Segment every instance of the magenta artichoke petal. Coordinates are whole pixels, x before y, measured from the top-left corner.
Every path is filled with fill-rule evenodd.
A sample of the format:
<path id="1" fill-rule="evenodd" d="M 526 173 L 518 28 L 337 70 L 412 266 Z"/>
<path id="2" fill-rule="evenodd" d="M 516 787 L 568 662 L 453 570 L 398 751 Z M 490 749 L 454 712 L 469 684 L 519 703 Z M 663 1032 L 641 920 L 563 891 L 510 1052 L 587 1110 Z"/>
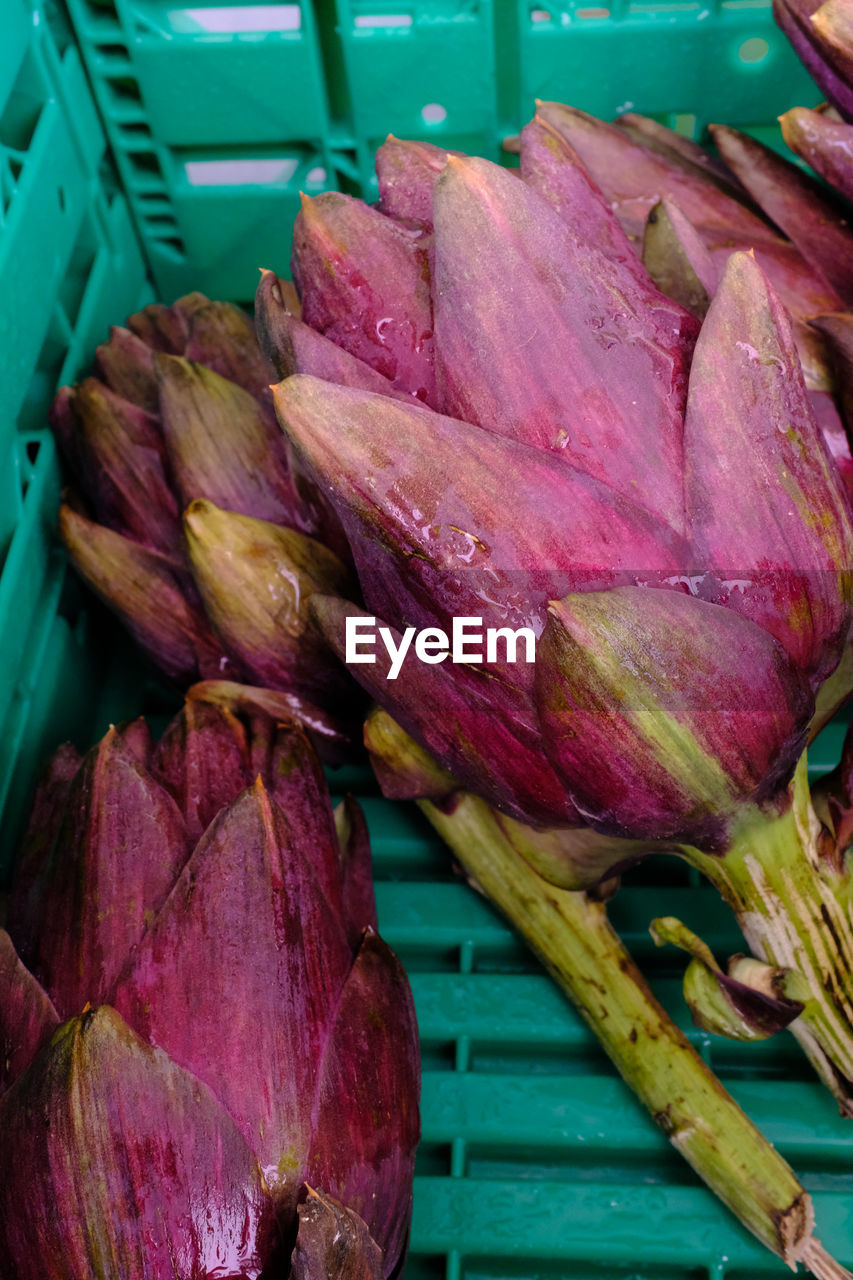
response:
<path id="1" fill-rule="evenodd" d="M 577 155 L 562 134 L 546 121 L 537 116 L 525 126 L 520 135 L 520 169 L 523 180 L 556 210 L 577 237 L 592 245 L 606 257 L 620 263 L 648 290 L 650 286 L 649 276 L 613 211 L 593 182 Z"/>
<path id="2" fill-rule="evenodd" d="M 88 519 L 64 505 L 59 512 L 59 529 L 62 540 L 76 569 L 93 589 L 122 620 L 136 641 L 151 655 L 167 676 L 185 684 L 206 673 L 216 671 L 217 675 L 240 674 L 232 660 L 227 659 L 211 631 L 203 612 L 195 604 L 188 590 L 189 578 L 173 559 L 139 544 Z"/>
<path id="3" fill-rule="evenodd" d="M 210 703 L 194 699 L 186 701 L 181 711 L 170 723 L 157 745 L 151 765 L 151 772 L 174 800 L 183 817 L 191 847 L 195 844 L 220 810 L 235 799 L 252 782 L 254 775 L 249 768 L 249 752 L 245 729 L 239 719 L 229 710 Z"/>
<path id="4" fill-rule="evenodd" d="M 848 86 L 853 82 L 853 22 L 848 4 L 843 0 L 824 0 L 811 15 L 810 22 L 816 45 Z"/>
<path id="5" fill-rule="evenodd" d="M 131 721 L 122 723 L 116 726 L 116 735 L 121 741 L 132 753 L 144 768 L 150 770 L 155 748 L 153 736 L 147 722 L 143 716 Z"/>
<path id="6" fill-rule="evenodd" d="M 839 412 L 835 399 L 830 393 L 821 391 L 808 391 L 808 397 L 813 417 L 822 435 L 827 448 L 837 467 L 849 498 L 853 506 L 853 455 L 851 451 L 850 438 L 844 421 L 853 421 L 853 405 L 849 404 L 853 396 L 853 382 L 849 382 L 840 392 L 839 398 L 845 410 L 844 420 Z M 846 386 L 851 387 L 850 391 L 846 391 Z"/>
<path id="7" fill-rule="evenodd" d="M 790 41 L 799 59 L 828 99 L 846 119 L 853 119 L 853 88 L 850 77 L 835 62 L 832 49 L 822 39 L 811 18 L 820 7 L 822 0 L 773 0 L 773 13 L 777 23 Z"/>
<path id="8" fill-rule="evenodd" d="M 294 227 L 292 270 L 302 301 L 303 321 L 384 376 L 395 388 L 432 404 L 434 397 L 433 323 L 427 254 L 415 235 L 362 202 L 339 193 L 328 193 L 313 199 L 305 198 Z"/>
<path id="9" fill-rule="evenodd" d="M 686 548 L 670 528 L 605 485 L 573 469 L 562 458 L 417 406 L 326 383 L 303 375 L 286 380 L 275 389 L 276 408 L 284 428 L 304 462 L 339 512 L 351 542 L 367 606 L 396 627 L 439 625 L 449 632 L 453 616 L 482 616 L 485 625 L 542 628 L 548 599 L 580 588 L 599 589 L 647 575 L 676 580 L 687 564 Z M 515 682 L 529 683 L 529 663 L 504 667 Z"/>
<path id="10" fill-rule="evenodd" d="M 228 510 L 287 525 L 300 521 L 299 501 L 288 471 L 285 448 L 273 416 L 242 388 L 208 368 L 178 357 L 159 355 L 154 358 L 160 384 L 162 426 L 171 467 L 184 506 L 195 499 L 207 499 Z"/>
<path id="11" fill-rule="evenodd" d="M 77 388 L 74 402 L 78 423 L 80 456 L 85 485 L 96 520 L 155 550 L 176 554 L 182 544 L 178 506 L 167 476 L 164 444 L 155 418 L 90 377 Z"/>
<path id="12" fill-rule="evenodd" d="M 363 734 L 372 769 L 385 798 L 397 800 L 425 799 L 447 801 L 458 789 L 458 781 L 445 769 L 381 707 L 377 705 L 371 709 L 365 721 Z"/>
<path id="13" fill-rule="evenodd" d="M 397 391 L 389 380 L 369 365 L 304 323 L 287 309 L 281 291 L 282 282 L 272 271 L 264 271 L 255 298 L 256 321 L 262 349 L 281 380 L 296 373 L 310 374 L 328 381 L 409 400 L 407 392 Z"/>
<path id="14" fill-rule="evenodd" d="M 779 118 L 784 139 L 788 146 L 833 187 L 849 200 L 853 200 L 853 125 L 837 121 L 819 112 L 798 106 Z M 850 118 L 853 118 L 853 91 L 851 91 L 851 105 Z"/>
<path id="15" fill-rule="evenodd" d="M 179 305 L 183 300 L 179 300 L 175 305 L 151 304 L 127 318 L 127 328 L 154 351 L 180 355 L 184 352 L 189 332 L 189 323 L 187 309 Z"/>
<path id="16" fill-rule="evenodd" d="M 811 326 L 810 321 L 815 315 L 841 308 L 841 302 L 838 296 L 805 260 L 795 246 L 785 241 L 774 245 L 764 244 L 754 251 L 755 260 L 772 285 L 793 323 L 798 356 L 809 386 L 815 389 L 832 390 L 832 383 L 824 341 Z M 709 250 L 719 276 L 724 274 L 733 248 L 731 244 L 709 245 Z"/>
<path id="17" fill-rule="evenodd" d="M 350 945 L 356 950 L 366 929 L 378 930 L 373 882 L 371 850 L 367 823 L 363 810 L 350 794 L 335 809 L 334 818 L 339 844 L 342 906 Z"/>
<path id="18" fill-rule="evenodd" d="M 813 316 L 811 323 L 820 333 L 826 342 L 829 360 L 834 370 L 837 390 L 837 397 L 843 419 L 849 431 L 853 431 L 853 312 L 838 312 L 833 314 Z M 831 447 L 831 452 L 837 457 L 836 451 Z M 814 392 L 811 398 L 814 406 Z"/>
<path id="19" fill-rule="evenodd" d="M 252 321 L 240 308 L 228 302 L 211 301 L 193 311 L 189 321 L 189 333 L 184 355 L 189 360 L 202 364 L 262 400 L 268 400 L 273 372 L 259 346 Z"/>
<path id="20" fill-rule="evenodd" d="M 344 987 L 324 1053 L 319 1082 L 317 1115 L 306 1180 L 329 1191 L 362 1217 L 383 1255 L 383 1275 L 394 1274 L 406 1246 L 411 1208 L 411 1189 L 415 1152 L 420 1132 L 417 1102 L 420 1089 L 420 1065 L 414 1005 L 405 971 L 385 943 L 371 930 L 365 936 Z"/>
<path id="21" fill-rule="evenodd" d="M 339 917 L 343 914 L 343 872 L 335 820 L 324 772 L 302 729 L 298 726 L 275 724 L 266 716 L 256 716 L 251 719 L 251 769 L 254 777 L 260 776 L 272 801 L 278 805 L 288 830 L 290 857 L 294 862 L 310 865 L 321 894 L 334 914 Z"/>
<path id="22" fill-rule="evenodd" d="M 553 823 L 576 824 L 581 820 L 564 787 L 543 755 L 530 700 L 503 682 L 476 676 L 473 669 L 460 665 L 438 667 L 415 660 L 405 663 L 396 679 L 389 681 L 390 660 L 384 646 L 376 645 L 376 663 L 352 666 L 348 669 L 369 694 L 452 774 L 458 785 L 485 797 L 493 806 L 521 820 L 538 825 Z M 346 618 L 370 616 L 347 602 L 329 597 L 313 596 L 311 610 L 331 647 L 344 659 Z M 399 631 L 388 628 L 396 646 L 402 641 Z"/>
<path id="23" fill-rule="evenodd" d="M 32 803 L 28 824 L 18 854 L 8 907 L 8 925 L 21 955 L 31 960 L 36 954 L 37 937 L 44 914 L 44 894 L 49 878 L 45 874 L 62 821 L 72 783 L 84 758 L 71 743 L 65 743 L 58 748 L 39 777 Z"/>
<path id="24" fill-rule="evenodd" d="M 749 197 L 744 187 L 723 161 L 713 155 L 697 142 L 673 129 L 668 128 L 652 118 L 633 112 L 626 112 L 615 119 L 614 124 L 642 146 L 659 154 L 665 159 L 693 168 L 697 167 L 718 186 L 722 186 L 734 198 L 743 203 L 749 203 Z"/>
<path id="25" fill-rule="evenodd" d="M 76 389 L 70 386 L 59 387 L 48 411 L 48 420 L 62 459 L 72 476 L 79 479 L 81 472 L 80 444 L 77 414 L 75 409 Z"/>
<path id="26" fill-rule="evenodd" d="M 699 318 L 703 318 L 719 283 L 719 271 L 711 255 L 698 233 L 673 200 L 665 198 L 649 212 L 643 243 L 643 262 L 656 286 L 666 295 L 674 299 Z"/>
<path id="27" fill-rule="evenodd" d="M 750 254 L 733 254 L 702 328 L 692 365 L 685 428 L 685 490 L 698 572 L 706 573 L 698 588 L 700 593 L 755 621 L 776 637 L 803 671 L 820 681 L 836 667 L 849 626 L 853 543 L 850 508 L 843 484 L 812 416 L 800 369 L 789 319 L 766 278 Z"/>
<path id="28" fill-rule="evenodd" d="M 548 203 L 511 173 L 482 159 L 450 159 L 435 187 L 436 370 L 440 411 L 547 451 L 640 504 L 646 504 L 678 530 L 683 527 L 682 422 L 690 355 L 698 326 L 693 318 L 649 285 L 643 288 L 634 274 L 577 237 Z"/>
<path id="29" fill-rule="evenodd" d="M 267 1182 L 283 1205 L 293 1210 L 304 1173 L 311 1137 L 311 1101 L 315 1095 L 317 1071 L 337 1000 L 352 962 L 341 919 L 331 909 L 309 864 L 291 857 L 291 827 L 259 781 L 219 815 L 202 838 L 170 896 L 131 959 L 117 989 L 114 1003 L 130 1024 L 213 1090 L 260 1161 Z M 252 964 L 246 965 L 247 946 L 252 950 Z"/>
<path id="30" fill-rule="evenodd" d="M 667 196 L 675 200 L 686 216 L 703 236 L 718 240 L 736 240 L 750 245 L 776 241 L 780 238 L 771 226 L 726 190 L 721 189 L 718 179 L 673 150 L 666 154 L 639 143 L 623 128 L 607 123 L 574 108 L 556 102 L 538 102 L 536 112 L 566 138 L 613 209 L 629 237 L 641 238 L 648 213 L 654 205 Z"/>
<path id="31" fill-rule="evenodd" d="M 461 152 L 448 150 L 427 142 L 418 140 L 401 140 L 390 135 L 377 150 L 374 159 L 380 196 L 380 208 L 383 213 L 395 219 L 431 228 L 433 219 L 433 198 L 435 182 L 445 165 L 448 155 L 461 156 Z"/>
<path id="32" fill-rule="evenodd" d="M 846 304 L 853 302 L 853 235 L 847 211 L 818 183 L 799 168 L 749 136 L 724 126 L 711 126 L 712 137 L 719 152 L 774 223 L 792 240 L 804 257 Z"/>
<path id="33" fill-rule="evenodd" d="M 113 392 L 150 413 L 159 413 L 159 394 L 156 376 L 154 371 L 152 350 L 143 340 L 126 328 L 114 326 L 110 330 L 109 340 L 96 348 L 95 365 L 96 373 Z"/>
<path id="34" fill-rule="evenodd" d="M 0 928 L 0 1097 L 26 1069 L 44 1043 L 48 1040 L 59 1023 L 59 1017 L 48 995 L 19 959 L 9 934 Z"/>
<path id="35" fill-rule="evenodd" d="M 185 825 L 173 800 L 140 763 L 114 729 L 89 752 L 70 789 L 63 822 L 51 857 L 42 874 L 48 882 L 41 892 L 44 911 L 32 967 L 63 1016 L 75 1015 L 88 1003 L 95 1004 L 108 1000 L 129 952 L 138 942 L 169 894 L 190 853 Z"/>
<path id="36" fill-rule="evenodd" d="M 545 751 L 588 823 L 606 834 L 639 838 L 688 840 L 713 849 L 724 835 L 725 824 L 738 805 L 786 786 L 804 745 L 813 702 L 806 679 L 769 633 L 735 612 L 681 593 L 631 587 L 571 596 L 553 606 L 538 652 L 535 691 Z"/>
<path id="37" fill-rule="evenodd" d="M 116 1280 L 233 1277 L 255 1280 L 264 1266 L 263 1243 L 270 1233 L 270 1206 L 255 1158 L 231 1120 L 207 1088 L 157 1050 L 144 1044 L 111 1008 L 104 1007 L 67 1022 L 0 1102 L 6 1173 L 0 1183 L 0 1256 L 17 1280 Z"/>
<path id="38" fill-rule="evenodd" d="M 345 592 L 350 582 L 350 571 L 324 544 L 303 534 L 268 521 L 219 509 L 213 502 L 198 499 L 190 504 L 184 515 L 185 536 L 193 577 L 211 623 L 224 645 L 254 681 L 271 688 L 294 688 L 321 699 L 347 693 L 344 673 L 329 660 L 328 651 L 309 626 L 307 606 L 313 591 Z"/>
<path id="39" fill-rule="evenodd" d="M 291 1280 L 383 1280 L 382 1253 L 360 1216 L 329 1196 L 308 1186 L 306 1200 L 298 1209 L 298 1231 L 292 1259 Z"/>

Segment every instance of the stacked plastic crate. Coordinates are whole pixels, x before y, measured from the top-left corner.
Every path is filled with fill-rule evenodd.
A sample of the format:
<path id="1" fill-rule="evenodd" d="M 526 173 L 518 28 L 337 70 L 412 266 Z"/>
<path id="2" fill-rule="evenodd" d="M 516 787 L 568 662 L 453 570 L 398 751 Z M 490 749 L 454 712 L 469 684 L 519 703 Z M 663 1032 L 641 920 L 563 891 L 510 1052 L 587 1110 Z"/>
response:
<path id="1" fill-rule="evenodd" d="M 68 576 L 51 534 L 60 481 L 44 411 L 55 386 L 81 372 L 98 340 L 149 295 L 168 300 L 191 287 L 244 303 L 252 298 L 259 264 L 286 270 L 298 193 L 339 186 L 371 196 L 371 151 L 389 130 L 499 156 L 501 139 L 519 128 L 536 97 L 559 98 L 608 116 L 623 108 L 650 112 L 693 132 L 715 117 L 767 136 L 776 113 L 815 94 L 773 25 L 765 0 L 603 0 L 603 5 L 487 0 L 320 0 L 318 4 L 190 0 L 67 0 L 74 33 L 55 37 L 24 0 L 5 0 L 0 55 L 0 675 L 0 801 L 7 861 L 38 760 L 66 736 L 84 745 L 113 718 L 158 709 L 142 668 L 123 649 L 105 664 L 103 618 Z M 493 911 L 454 875 L 449 859 L 411 808 L 382 801 L 367 774 L 337 774 L 333 786 L 359 790 L 371 825 L 382 931 L 410 970 L 423 1042 L 423 1125 L 408 1280 L 507 1280 L 571 1276 L 581 1280 L 674 1280 L 783 1274 L 783 1266 L 760 1248 L 701 1186 L 622 1085 L 573 1011 Z M 651 864 L 616 897 L 611 914 L 664 1002 L 744 1106 L 795 1166 L 815 1200 L 822 1239 L 841 1261 L 853 1265 L 853 1136 L 790 1042 L 737 1046 L 689 1028 L 675 951 L 654 952 L 646 927 L 653 916 L 672 913 L 698 929 L 720 955 L 739 948 L 739 940 L 720 901 L 671 862 Z M 820 770 L 838 754 L 837 727 L 813 759 Z M 121 187 L 104 168 L 106 129 Z M 81 54 L 96 98 L 100 122 L 82 71 Z"/>

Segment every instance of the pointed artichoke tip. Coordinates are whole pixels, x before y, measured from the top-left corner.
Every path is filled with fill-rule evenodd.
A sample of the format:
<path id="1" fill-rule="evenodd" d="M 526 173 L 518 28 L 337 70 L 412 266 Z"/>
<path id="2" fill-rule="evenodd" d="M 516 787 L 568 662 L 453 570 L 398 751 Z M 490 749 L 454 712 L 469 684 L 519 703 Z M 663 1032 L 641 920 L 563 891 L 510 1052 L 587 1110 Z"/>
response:
<path id="1" fill-rule="evenodd" d="M 191 533 L 198 534 L 202 525 L 215 513 L 220 511 L 212 501 L 202 498 L 197 498 L 190 501 L 183 513 L 182 519 L 185 530 Z"/>

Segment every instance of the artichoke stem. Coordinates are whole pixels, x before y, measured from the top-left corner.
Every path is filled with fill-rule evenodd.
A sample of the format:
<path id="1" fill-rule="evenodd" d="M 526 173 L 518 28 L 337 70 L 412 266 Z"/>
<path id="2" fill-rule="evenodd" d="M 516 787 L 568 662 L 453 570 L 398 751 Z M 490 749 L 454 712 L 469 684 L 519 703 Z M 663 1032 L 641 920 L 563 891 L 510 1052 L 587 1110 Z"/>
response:
<path id="1" fill-rule="evenodd" d="M 793 1268 L 801 1261 L 821 1278 L 848 1275 L 823 1250 L 813 1235 L 813 1204 L 788 1165 L 742 1111 L 658 1003 L 608 919 L 605 907 L 584 893 L 558 889 L 548 884 L 519 856 L 505 838 L 492 810 L 480 798 L 458 794 L 447 810 L 422 800 L 420 808 L 454 853 L 468 875 L 521 934 L 577 1008 L 626 1081 L 679 1152 L 749 1230 Z"/>
<path id="2" fill-rule="evenodd" d="M 753 955 L 773 965 L 795 970 L 805 978 L 811 995 L 802 1013 L 788 1028 L 797 1038 L 817 1072 L 837 1100 L 842 1114 L 853 1118 L 853 925 L 850 875 L 844 865 L 838 865 L 833 851 L 823 852 L 821 825 L 810 802 L 805 753 L 799 762 L 790 789 L 790 803 L 782 814 L 752 810 L 737 829 L 724 857 L 705 854 L 689 846 L 681 850 L 688 861 L 707 876 L 733 909 Z"/>

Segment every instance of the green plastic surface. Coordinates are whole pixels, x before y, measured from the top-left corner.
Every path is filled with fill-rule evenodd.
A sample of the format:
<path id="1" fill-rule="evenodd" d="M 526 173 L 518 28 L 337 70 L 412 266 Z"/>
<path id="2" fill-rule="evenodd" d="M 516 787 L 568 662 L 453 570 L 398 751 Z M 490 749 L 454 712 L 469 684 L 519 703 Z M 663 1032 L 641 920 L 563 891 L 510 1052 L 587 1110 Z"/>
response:
<path id="1" fill-rule="evenodd" d="M 517 129 L 535 95 L 563 97 L 608 115 L 626 105 L 623 74 L 631 61 L 633 104 L 694 132 L 712 115 L 762 130 L 786 105 L 815 96 L 775 36 L 766 6 L 745 0 L 717 4 L 615 5 L 610 9 L 451 0 L 433 4 L 359 0 L 276 6 L 277 34 L 244 28 L 271 21 L 270 5 L 164 0 L 70 0 L 73 20 L 128 197 L 115 190 L 103 168 L 104 142 L 73 42 L 59 56 L 47 25 L 21 0 L 4 0 L 0 74 L 0 667 L 0 869 L 8 869 L 37 769 L 50 749 L 69 736 L 85 747 L 113 721 L 146 712 L 161 726 L 175 699 L 69 574 L 51 535 L 61 480 L 43 412 L 55 386 L 82 371 L 107 328 L 150 297 L 129 207 L 163 298 L 193 286 L 240 300 L 251 296 L 258 263 L 285 267 L 298 190 L 346 183 L 369 190 L 369 150 L 389 127 L 498 155 L 500 137 Z M 568 1004 L 492 909 L 466 886 L 416 810 L 382 800 L 368 774 L 352 768 L 331 774 L 334 789 L 361 795 L 372 833 L 381 928 L 411 974 L 422 1036 L 423 1122 L 408 1280 L 733 1280 L 786 1274 L 700 1186 L 620 1081 Z M 743 945 L 721 901 L 678 862 L 656 858 L 633 873 L 612 906 L 612 917 L 645 968 L 660 998 L 762 1128 L 795 1165 L 815 1199 L 821 1238 L 843 1263 L 853 1264 L 853 1127 L 842 1122 L 789 1037 L 745 1047 L 715 1040 L 691 1027 L 680 989 L 681 957 L 652 947 L 647 923 L 658 914 L 679 915 L 724 956 Z M 812 772 L 821 774 L 838 759 L 844 725 L 827 729 L 812 753 Z M 242 32 L 197 30 L 214 10 Z M 752 64 L 739 57 L 747 40 L 765 40 L 768 49 Z M 447 112 L 429 124 L 422 113 L 431 105 Z"/>
<path id="2" fill-rule="evenodd" d="M 800 102 L 813 103 L 818 95 L 773 23 L 768 0 L 606 0 L 606 4 L 510 0 L 305 0 L 288 4 L 250 0 L 68 0 L 72 20 L 160 295 L 170 298 L 193 287 L 244 302 L 253 297 L 260 265 L 286 270 L 299 191 L 342 187 L 375 196 L 372 153 L 389 131 L 500 158 L 503 138 L 518 131 L 539 97 L 565 100 L 607 117 L 625 109 L 650 112 L 694 135 L 715 118 L 767 134 L 780 112 Z"/>

